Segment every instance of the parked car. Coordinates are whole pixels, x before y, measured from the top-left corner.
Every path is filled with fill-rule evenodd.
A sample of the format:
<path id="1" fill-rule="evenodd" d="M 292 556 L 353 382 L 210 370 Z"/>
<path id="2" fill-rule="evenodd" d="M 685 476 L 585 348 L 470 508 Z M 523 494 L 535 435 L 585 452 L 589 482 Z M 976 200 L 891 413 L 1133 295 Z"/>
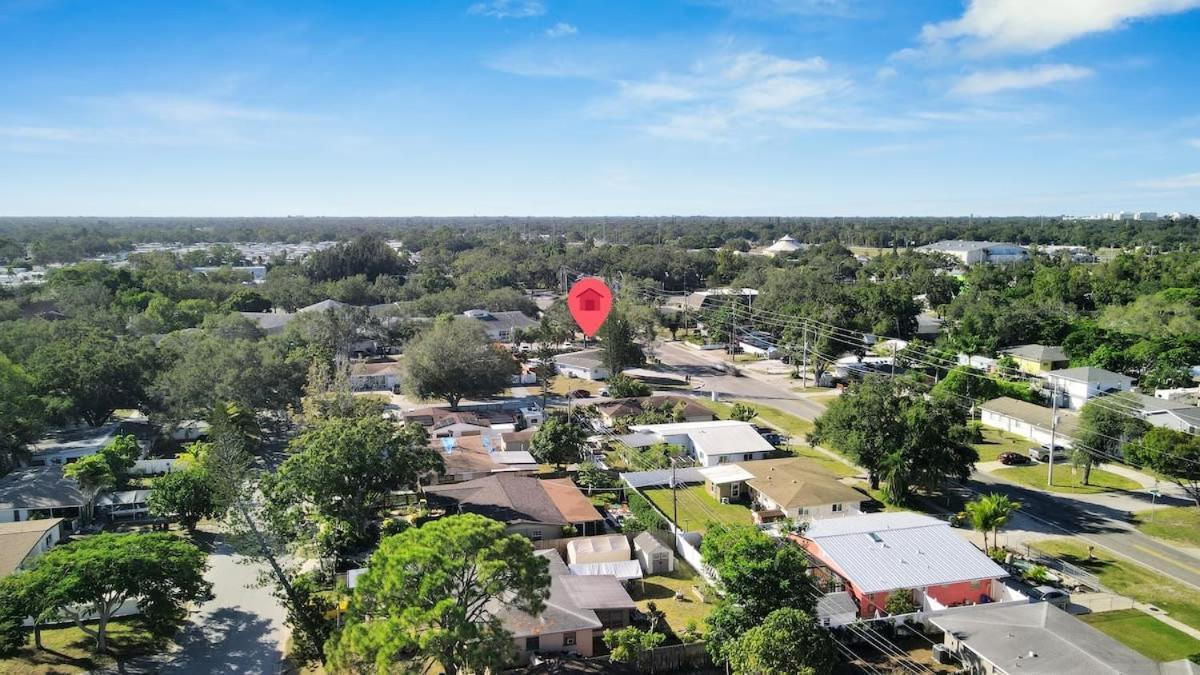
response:
<path id="1" fill-rule="evenodd" d="M 602 388 L 599 392 L 599 396 L 604 397 L 609 397 L 610 393 L 608 389 L 606 388 Z"/>
<path id="2" fill-rule="evenodd" d="M 576 398 L 585 399 L 591 397 L 590 391 L 583 389 L 577 389 L 569 393 L 569 397 Z"/>
<path id="3" fill-rule="evenodd" d="M 1065 610 L 1070 604 L 1070 595 L 1067 591 L 1049 586 L 1036 586 L 1031 592 L 1031 597 L 1035 600 L 1040 600 Z"/>
<path id="4" fill-rule="evenodd" d="M 1049 462 L 1051 453 L 1049 444 L 1044 444 L 1041 446 L 1032 448 L 1027 452 L 1031 460 L 1038 462 Z M 1066 461 L 1069 455 L 1067 450 L 1064 446 L 1054 445 L 1053 458 L 1056 463 Z"/>
<path id="5" fill-rule="evenodd" d="M 1029 464 L 1033 461 L 1029 456 L 1021 454 L 1017 452 L 1003 452 L 998 455 L 998 461 L 1004 465 L 1020 465 Z"/>

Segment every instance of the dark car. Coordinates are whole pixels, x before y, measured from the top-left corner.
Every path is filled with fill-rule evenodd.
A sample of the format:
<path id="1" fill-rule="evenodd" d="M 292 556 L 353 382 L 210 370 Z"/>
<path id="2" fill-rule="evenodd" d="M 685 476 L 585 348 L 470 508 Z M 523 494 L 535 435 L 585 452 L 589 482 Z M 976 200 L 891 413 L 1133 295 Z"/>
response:
<path id="1" fill-rule="evenodd" d="M 591 394 L 589 390 L 583 389 L 577 389 L 569 393 L 569 396 L 573 398 L 590 398 Z"/>
<path id="2" fill-rule="evenodd" d="M 1008 465 L 1019 465 L 1030 464 L 1033 460 L 1029 457 L 1020 453 L 1014 452 L 1003 452 L 998 455 L 998 460 L 1001 464 Z"/>

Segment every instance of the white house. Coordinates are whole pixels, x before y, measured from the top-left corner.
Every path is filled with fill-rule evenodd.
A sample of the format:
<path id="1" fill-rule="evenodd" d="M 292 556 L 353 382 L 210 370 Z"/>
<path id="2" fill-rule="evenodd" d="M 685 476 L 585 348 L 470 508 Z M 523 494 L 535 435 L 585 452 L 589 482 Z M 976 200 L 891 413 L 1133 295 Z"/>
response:
<path id="1" fill-rule="evenodd" d="M 86 502 L 75 481 L 64 476 L 62 467 L 53 465 L 41 467 L 30 467 L 14 470 L 0 478 L 0 523 L 25 521 L 42 517 L 56 517 L 73 518 L 79 515 Z"/>
<path id="2" fill-rule="evenodd" d="M 712 466 L 724 463 L 767 459 L 775 449 L 750 423 L 731 420 L 716 421 L 641 425 L 631 425 L 630 431 L 641 434 L 650 434 L 658 438 L 660 442 L 679 445 L 702 466 Z"/>
<path id="3" fill-rule="evenodd" d="M 558 355 L 553 358 L 558 373 L 566 376 L 596 381 L 607 379 L 610 374 L 607 368 L 602 364 L 600 349 L 594 349 Z"/>
<path id="4" fill-rule="evenodd" d="M 1021 437 L 1038 444 L 1046 444 L 1050 443 L 1053 411 L 1049 408 L 1007 397 L 1001 397 L 988 401 L 980 406 L 982 423 L 986 425 Z M 1059 410 L 1057 424 L 1054 428 L 1055 445 L 1070 448 L 1072 444 L 1072 435 L 1076 432 L 1078 424 L 1077 415 L 1068 411 Z"/>
<path id="5" fill-rule="evenodd" d="M 358 391 L 393 391 L 400 383 L 402 368 L 401 364 L 393 361 L 374 362 L 376 363 L 363 362 L 352 364 L 349 380 L 351 389 Z"/>
<path id="6" fill-rule="evenodd" d="M 517 311 L 498 311 L 494 312 L 481 309 L 473 309 L 463 312 L 464 316 L 477 322 L 482 326 L 489 340 L 507 344 L 512 344 L 516 330 L 524 330 L 538 326 L 538 322 Z"/>
<path id="7" fill-rule="evenodd" d="M 95 454 L 112 440 L 119 425 L 115 422 L 98 428 L 84 428 L 61 431 L 52 436 L 39 441 L 31 447 L 30 465 L 39 466 L 60 465 L 70 463 L 83 457 Z"/>
<path id="8" fill-rule="evenodd" d="M 1163 427 L 1186 433 L 1195 433 L 1200 427 L 1200 408 L 1184 402 L 1132 393 L 1127 395 L 1141 408 L 1140 416 L 1153 426 Z"/>
<path id="9" fill-rule="evenodd" d="M 945 240 L 918 247 L 917 251 L 928 253 L 940 253 L 957 259 L 964 265 L 970 265 L 983 263 L 990 264 L 1020 262 L 1027 259 L 1029 255 L 1027 248 L 1015 244 L 998 242 L 954 240 Z"/>
<path id="10" fill-rule="evenodd" d="M 1086 401 L 1097 396 L 1118 392 L 1132 390 L 1133 379 L 1125 375 L 1094 367 L 1078 367 L 1051 371 L 1045 375 L 1049 388 L 1060 396 L 1059 404 L 1073 410 L 1081 409 Z"/>

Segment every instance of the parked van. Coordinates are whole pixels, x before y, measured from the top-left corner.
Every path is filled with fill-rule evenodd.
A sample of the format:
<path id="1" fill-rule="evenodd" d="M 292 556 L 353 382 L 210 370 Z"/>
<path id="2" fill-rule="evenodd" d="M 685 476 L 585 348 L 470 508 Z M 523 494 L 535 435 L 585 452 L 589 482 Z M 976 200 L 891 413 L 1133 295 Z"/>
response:
<path id="1" fill-rule="evenodd" d="M 1036 462 L 1049 462 L 1051 453 L 1049 444 L 1044 444 L 1040 446 L 1032 448 L 1028 451 L 1029 457 Z M 1062 446 L 1055 445 L 1053 454 L 1053 458 L 1056 463 L 1068 460 L 1069 455 L 1068 450 Z"/>

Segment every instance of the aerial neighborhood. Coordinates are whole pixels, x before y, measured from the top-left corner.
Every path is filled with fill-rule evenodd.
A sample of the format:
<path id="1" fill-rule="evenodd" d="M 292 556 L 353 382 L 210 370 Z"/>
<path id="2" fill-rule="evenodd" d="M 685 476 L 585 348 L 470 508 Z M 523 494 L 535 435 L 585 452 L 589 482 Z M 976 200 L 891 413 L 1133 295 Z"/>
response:
<path id="1" fill-rule="evenodd" d="M 0 486 L 0 672 L 60 672 L 54 663 L 220 673 L 236 651 L 246 672 L 765 672 L 1191 673 L 1200 650 L 1200 569 L 1193 546 L 1200 517 L 1199 297 L 1195 253 L 1162 245 L 1082 257 L 1035 245 L 953 239 L 900 249 L 823 242 L 799 222 L 781 237 L 772 222 L 738 248 L 616 243 L 496 226 L 470 237 L 448 225 L 415 226 L 386 238 L 372 231 L 263 261 L 234 244 L 144 248 L 106 260 L 72 261 L 1 299 L 4 440 Z M 583 278 L 607 283 L 613 297 L 583 297 L 577 311 L 608 313 L 594 335 L 577 325 L 567 296 Z M 230 615 L 258 623 L 254 636 L 221 623 Z M 1110 285 L 1115 268 L 1139 282 Z"/>

